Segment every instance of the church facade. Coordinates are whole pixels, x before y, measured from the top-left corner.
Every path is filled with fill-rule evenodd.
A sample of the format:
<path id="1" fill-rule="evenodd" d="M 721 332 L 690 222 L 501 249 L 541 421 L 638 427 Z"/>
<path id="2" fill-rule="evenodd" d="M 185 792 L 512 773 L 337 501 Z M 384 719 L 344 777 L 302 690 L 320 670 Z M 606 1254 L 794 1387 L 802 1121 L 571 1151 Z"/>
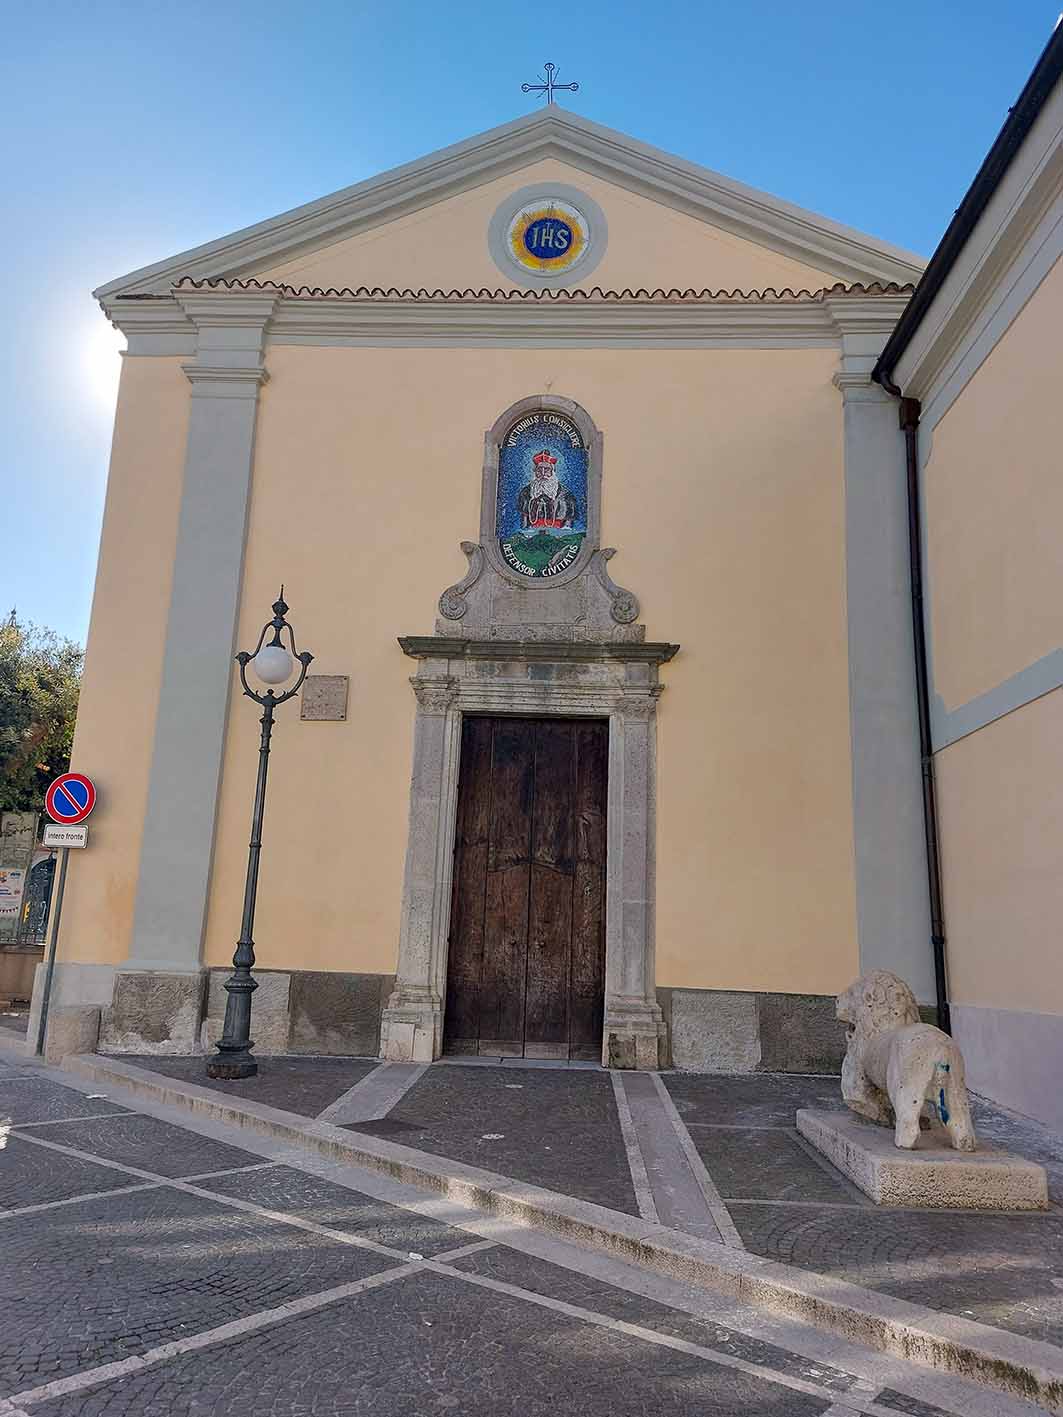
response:
<path id="1" fill-rule="evenodd" d="M 281 585 L 300 647 L 315 654 L 301 697 L 277 710 L 258 901 L 253 1035 L 259 1052 L 366 1053 L 416 1061 L 452 1054 L 599 1059 L 616 1067 L 828 1070 L 842 1051 L 831 997 L 869 967 L 901 973 L 929 1009 L 936 1005 L 910 579 L 904 436 L 894 395 L 872 376 L 923 272 L 920 259 L 553 107 L 103 287 L 98 298 L 127 338 L 74 764 L 99 785 L 91 848 L 71 863 L 55 1002 L 101 1008 L 101 1048 L 139 1053 L 200 1051 L 217 1038 L 242 899 L 259 715 L 240 695 L 232 655 L 254 648 Z"/>

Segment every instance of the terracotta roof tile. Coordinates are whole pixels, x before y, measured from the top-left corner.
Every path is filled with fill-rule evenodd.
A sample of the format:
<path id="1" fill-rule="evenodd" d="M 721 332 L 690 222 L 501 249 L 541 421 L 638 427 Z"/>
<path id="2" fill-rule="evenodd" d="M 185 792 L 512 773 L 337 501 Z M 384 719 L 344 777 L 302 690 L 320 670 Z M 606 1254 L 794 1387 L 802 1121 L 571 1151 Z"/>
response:
<path id="1" fill-rule="evenodd" d="M 883 283 L 849 284 L 842 282 L 813 291 L 769 288 L 757 291 L 694 289 L 645 289 L 604 290 L 596 286 L 589 290 L 577 289 L 505 290 L 496 288 L 436 290 L 365 287 L 339 289 L 291 285 L 258 280 L 194 279 L 185 276 L 173 286 L 173 291 L 240 291 L 271 292 L 302 300 L 339 299 L 381 302 L 439 301 L 592 303 L 613 302 L 701 302 L 724 301 L 759 303 L 768 302 L 822 302 L 826 297 L 849 296 L 906 295 L 915 290 L 912 284 Z"/>

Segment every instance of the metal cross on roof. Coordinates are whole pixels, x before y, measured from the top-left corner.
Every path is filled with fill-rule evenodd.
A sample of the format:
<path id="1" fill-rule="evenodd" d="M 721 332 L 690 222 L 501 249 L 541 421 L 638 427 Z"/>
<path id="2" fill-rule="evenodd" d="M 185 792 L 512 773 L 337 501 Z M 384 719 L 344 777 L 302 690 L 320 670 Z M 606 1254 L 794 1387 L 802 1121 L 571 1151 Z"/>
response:
<path id="1" fill-rule="evenodd" d="M 541 84 L 522 84 L 522 92 L 526 94 L 532 92 L 544 94 L 548 105 L 555 103 L 554 92 L 562 90 L 577 92 L 580 86 L 577 82 L 561 84 L 555 82 L 555 76 L 559 71 L 553 63 L 547 62 L 544 67 L 545 75 L 538 76 L 544 80 Z"/>

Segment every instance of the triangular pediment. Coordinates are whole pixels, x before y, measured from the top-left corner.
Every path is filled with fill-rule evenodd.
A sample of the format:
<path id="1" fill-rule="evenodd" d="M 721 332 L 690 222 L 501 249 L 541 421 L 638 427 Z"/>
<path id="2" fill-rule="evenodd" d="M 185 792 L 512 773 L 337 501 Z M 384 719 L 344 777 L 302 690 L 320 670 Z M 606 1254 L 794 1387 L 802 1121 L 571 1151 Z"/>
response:
<path id="1" fill-rule="evenodd" d="M 916 256 L 553 106 L 258 224 L 107 283 L 95 293 L 106 304 L 118 296 L 168 292 L 181 277 L 227 279 L 252 277 L 311 287 L 386 286 L 421 288 L 504 287 L 512 284 L 489 258 L 486 225 L 502 194 L 525 183 L 552 182 L 576 185 L 609 211 L 609 259 L 586 283 L 606 287 L 815 288 L 835 282 L 913 281 L 920 275 L 924 263 Z"/>

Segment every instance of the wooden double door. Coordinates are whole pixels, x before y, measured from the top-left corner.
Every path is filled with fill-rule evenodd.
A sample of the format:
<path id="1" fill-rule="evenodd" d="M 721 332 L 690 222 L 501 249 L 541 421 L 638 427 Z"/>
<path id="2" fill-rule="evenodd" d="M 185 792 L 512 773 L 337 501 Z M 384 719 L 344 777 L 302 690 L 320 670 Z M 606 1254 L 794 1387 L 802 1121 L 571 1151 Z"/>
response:
<path id="1" fill-rule="evenodd" d="M 601 1050 L 604 994 L 608 724 L 603 721 L 468 716 L 463 720 L 443 1050 L 453 1053 L 550 1058 L 599 1058 Z"/>

